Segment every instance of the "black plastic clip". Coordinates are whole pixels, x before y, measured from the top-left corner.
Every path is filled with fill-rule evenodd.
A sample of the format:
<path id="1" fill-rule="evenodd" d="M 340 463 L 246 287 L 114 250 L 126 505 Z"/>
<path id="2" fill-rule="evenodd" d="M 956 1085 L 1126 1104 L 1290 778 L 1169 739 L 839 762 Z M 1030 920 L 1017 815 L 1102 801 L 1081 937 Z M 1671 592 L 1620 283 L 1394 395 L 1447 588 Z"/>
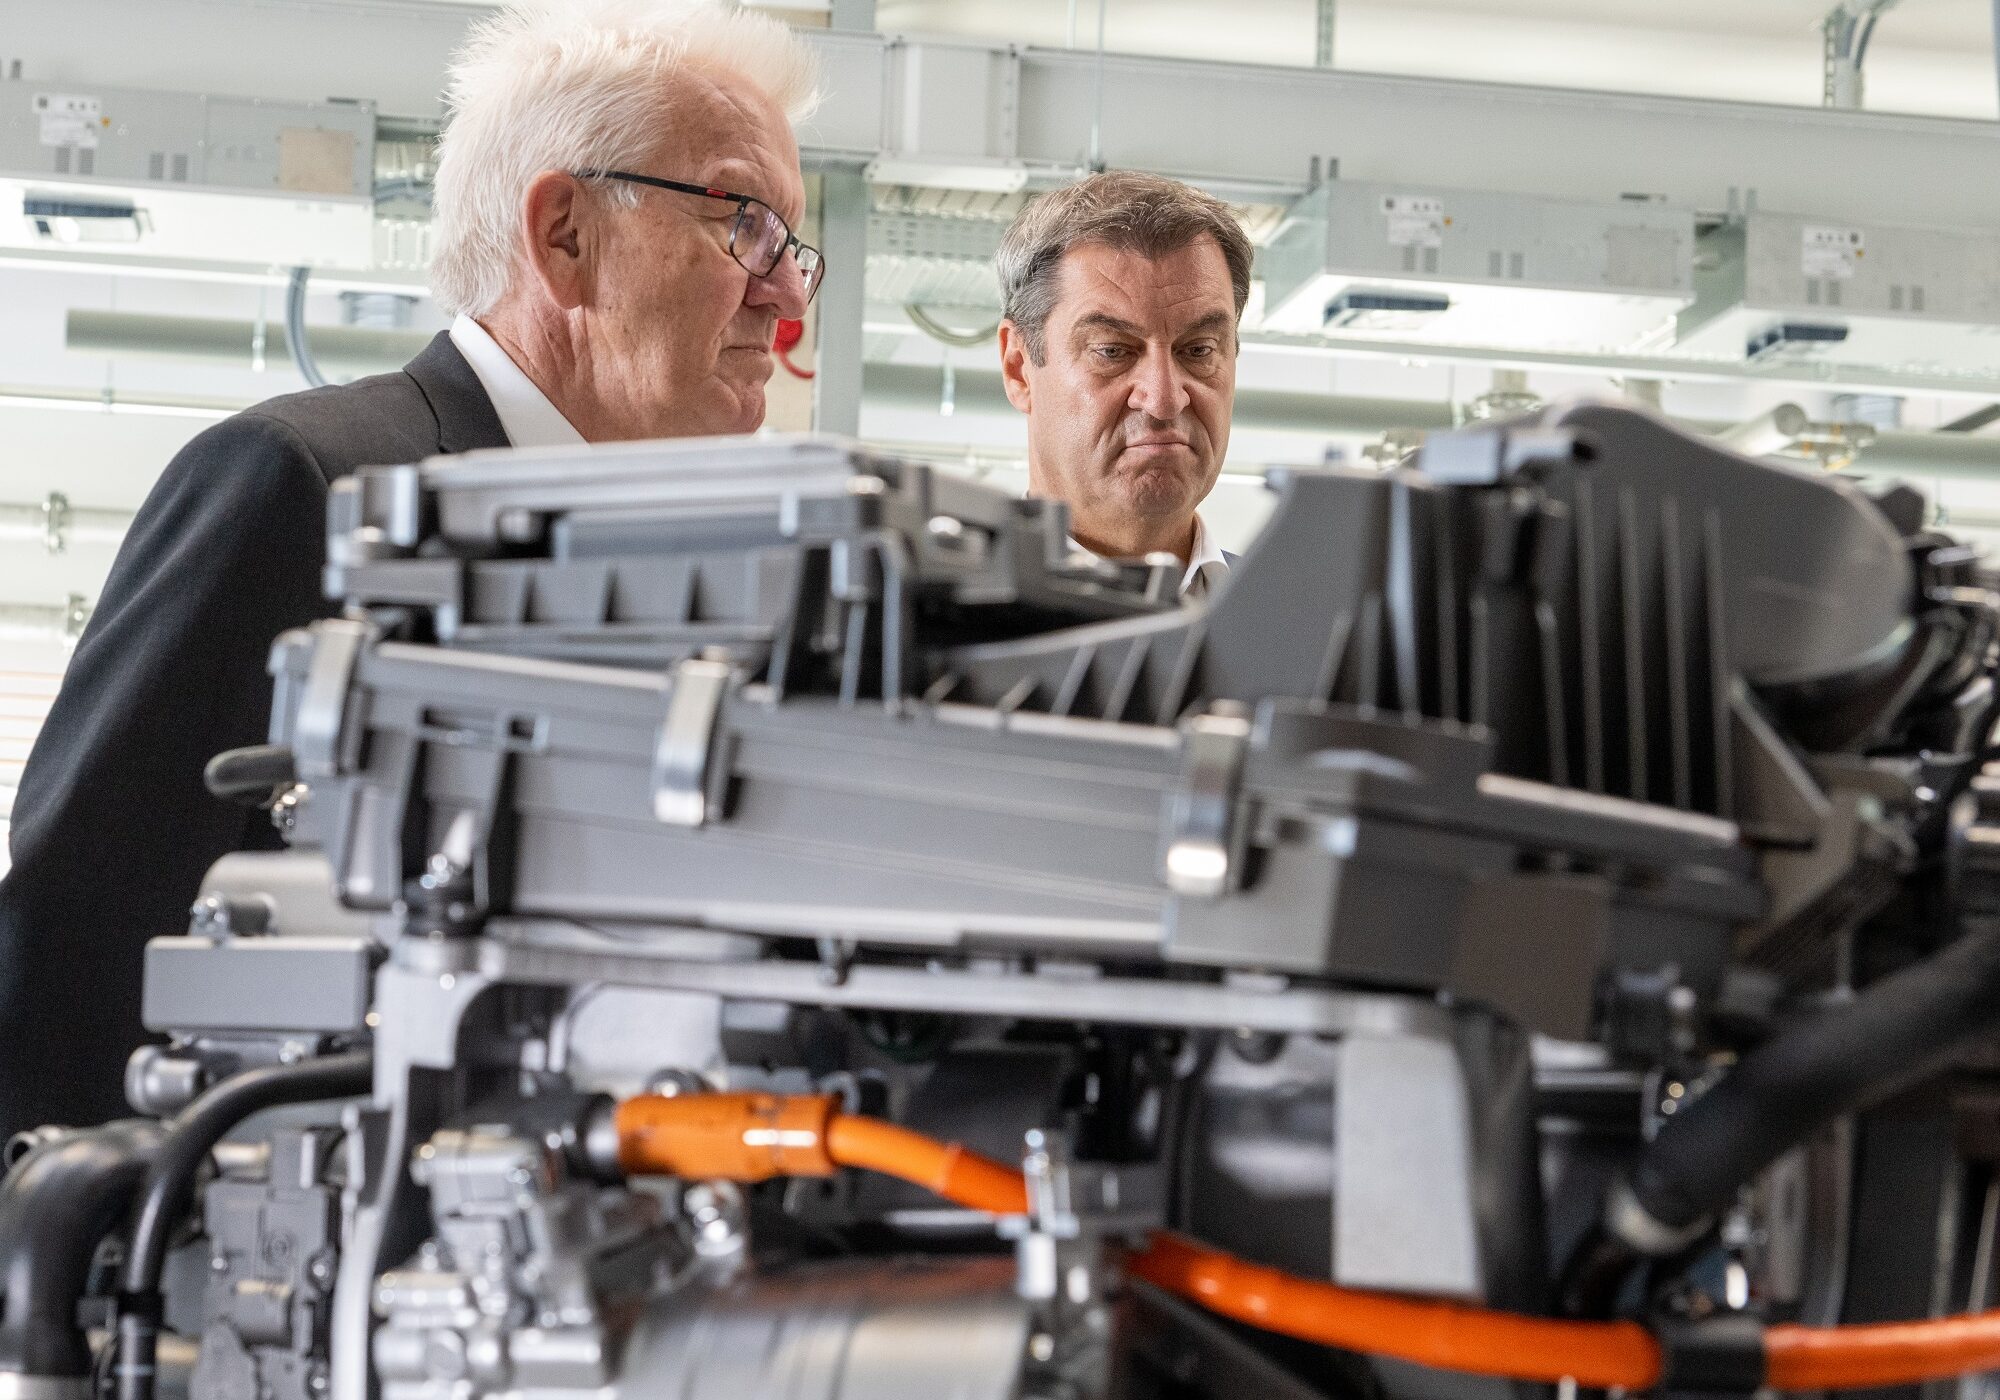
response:
<path id="1" fill-rule="evenodd" d="M 1750 1396 L 1766 1384 L 1767 1367 L 1763 1322 L 1746 1312 L 1725 1312 L 1697 1320 L 1670 1317 L 1657 1319 L 1652 1327 L 1662 1352 L 1662 1374 L 1654 1394 L 1661 1396 Z"/>

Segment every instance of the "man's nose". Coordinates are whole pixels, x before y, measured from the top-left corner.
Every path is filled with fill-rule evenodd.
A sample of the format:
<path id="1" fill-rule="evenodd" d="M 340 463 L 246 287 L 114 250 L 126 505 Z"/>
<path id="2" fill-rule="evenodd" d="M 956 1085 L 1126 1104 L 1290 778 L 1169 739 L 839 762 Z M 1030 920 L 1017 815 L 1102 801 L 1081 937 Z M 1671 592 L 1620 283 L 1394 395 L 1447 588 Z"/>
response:
<path id="1" fill-rule="evenodd" d="M 1131 408 L 1163 423 L 1171 423 L 1177 420 L 1190 403 L 1191 397 L 1181 369 L 1169 351 L 1151 351 L 1141 362 L 1128 403 Z"/>
<path id="2" fill-rule="evenodd" d="M 805 316 L 808 299 L 807 281 L 794 253 L 788 250 L 769 274 L 762 277 L 752 276 L 744 294 L 747 305 L 773 307 L 780 319 L 800 320 Z"/>

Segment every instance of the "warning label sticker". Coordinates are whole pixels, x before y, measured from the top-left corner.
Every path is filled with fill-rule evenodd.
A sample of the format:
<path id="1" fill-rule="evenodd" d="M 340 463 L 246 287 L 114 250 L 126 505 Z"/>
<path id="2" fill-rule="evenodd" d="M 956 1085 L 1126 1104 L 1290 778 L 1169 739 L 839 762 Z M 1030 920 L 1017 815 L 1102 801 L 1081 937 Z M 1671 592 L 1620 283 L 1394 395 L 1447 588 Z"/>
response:
<path id="1" fill-rule="evenodd" d="M 36 94 L 32 100 L 33 109 L 39 119 L 39 142 L 46 146 L 97 149 L 102 120 L 101 100 L 95 97 L 57 94 Z"/>
<path id="2" fill-rule="evenodd" d="M 1865 256 L 1865 239 L 1860 229 L 1807 225 L 1802 230 L 1802 272 L 1808 279 L 1850 280 L 1856 274 L 1858 261 Z"/>
<path id="3" fill-rule="evenodd" d="M 1381 210 L 1386 220 L 1388 242 L 1395 247 L 1413 246 L 1435 248 L 1441 245 L 1443 228 L 1447 222 L 1440 197 L 1432 196 L 1389 195 L 1382 198 Z"/>

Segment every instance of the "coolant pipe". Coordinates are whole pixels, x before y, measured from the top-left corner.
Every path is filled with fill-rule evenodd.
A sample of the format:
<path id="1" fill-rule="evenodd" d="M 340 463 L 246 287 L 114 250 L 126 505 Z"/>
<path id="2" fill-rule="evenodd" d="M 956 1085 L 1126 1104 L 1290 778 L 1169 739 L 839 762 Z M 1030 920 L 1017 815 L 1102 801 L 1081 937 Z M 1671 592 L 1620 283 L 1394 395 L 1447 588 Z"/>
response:
<path id="1" fill-rule="evenodd" d="M 1547 1383 L 1571 1380 L 1583 1388 L 1645 1390 L 1661 1383 L 1675 1359 L 1657 1336 L 1636 1322 L 1557 1319 L 1353 1290 L 1264 1268 L 1168 1232 L 1158 1232 L 1126 1262 L 1131 1275 L 1238 1321 L 1315 1343 L 1473 1374 Z M 828 1176 L 841 1167 L 862 1167 L 925 1186 L 963 1206 L 996 1214 L 1022 1214 L 1028 1201 L 1021 1173 L 1001 1163 L 880 1120 L 840 1113 L 836 1097 L 753 1094 L 700 1094 L 675 1097 L 643 1096 L 615 1105 L 583 1134 L 593 1168 L 606 1173 L 755 1181 L 784 1176 Z M 1908 1323 L 1831 1327 L 1774 1326 L 1763 1332 L 1764 1385 L 1780 1390 L 1821 1390 L 1901 1385 L 2000 1367 L 2000 1310 L 1976 1315 Z"/>
<path id="2" fill-rule="evenodd" d="M 1966 936 L 1938 953 L 1873 983 L 1848 1003 L 1821 1011 L 1777 1034 L 1744 1056 L 1719 1083 L 1667 1120 L 1641 1154 L 1630 1177 L 1630 1203 L 1643 1213 L 1607 1220 L 1614 1233 L 1644 1253 L 1677 1249 L 1733 1200 L 1740 1186 L 1825 1125 L 1938 1073 L 1967 1044 L 2000 1024 L 2000 927 Z"/>
<path id="3" fill-rule="evenodd" d="M 31 1393 L 18 1378 L 74 1378 L 80 1394 L 91 1369 L 91 1351 L 76 1314 L 99 1243 L 121 1222 L 165 1133 L 161 1125 L 149 1120 L 124 1120 L 94 1128 L 54 1134 L 36 1144 L 14 1164 L 0 1190 L 0 1374 L 13 1379 L 18 1393 Z"/>
<path id="4" fill-rule="evenodd" d="M 113 1344 L 115 1400 L 153 1400 L 162 1305 L 159 1288 L 172 1231 L 192 1205 L 198 1174 L 210 1153 L 226 1134 L 256 1112 L 283 1105 L 340 1099 L 367 1092 L 372 1085 L 373 1055 L 355 1052 L 289 1064 L 262 1067 L 239 1073 L 203 1093 L 173 1121 L 148 1172 L 133 1215 L 132 1236 L 121 1272 L 118 1317 Z"/>

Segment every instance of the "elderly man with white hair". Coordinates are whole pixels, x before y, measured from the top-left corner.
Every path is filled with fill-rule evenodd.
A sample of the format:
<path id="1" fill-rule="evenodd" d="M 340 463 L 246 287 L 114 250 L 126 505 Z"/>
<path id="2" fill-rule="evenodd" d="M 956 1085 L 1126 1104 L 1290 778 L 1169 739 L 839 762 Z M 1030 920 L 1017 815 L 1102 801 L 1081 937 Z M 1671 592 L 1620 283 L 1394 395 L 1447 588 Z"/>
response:
<path id="1" fill-rule="evenodd" d="M 12 815 L 12 869 L 0 887 L 0 1135 L 41 1122 L 83 1123 L 118 1113 L 122 1064 L 139 1039 L 142 947 L 151 936 L 183 930 L 205 869 L 228 851 L 276 845 L 267 816 L 222 804 L 203 790 L 203 766 L 217 752 L 263 741 L 272 691 L 264 663 L 274 636 L 323 615 L 324 512 L 330 483 L 359 467 L 477 449 L 753 431 L 762 422 L 776 320 L 802 317 L 824 270 L 817 252 L 794 236 L 805 199 L 792 123 L 815 97 L 811 53 L 779 22 L 728 7 L 661 0 L 565 0 L 505 11 L 478 26 L 452 69 L 436 190 L 435 295 L 456 322 L 400 372 L 274 399 L 204 431 L 171 461 L 132 526 L 21 780 Z"/>

